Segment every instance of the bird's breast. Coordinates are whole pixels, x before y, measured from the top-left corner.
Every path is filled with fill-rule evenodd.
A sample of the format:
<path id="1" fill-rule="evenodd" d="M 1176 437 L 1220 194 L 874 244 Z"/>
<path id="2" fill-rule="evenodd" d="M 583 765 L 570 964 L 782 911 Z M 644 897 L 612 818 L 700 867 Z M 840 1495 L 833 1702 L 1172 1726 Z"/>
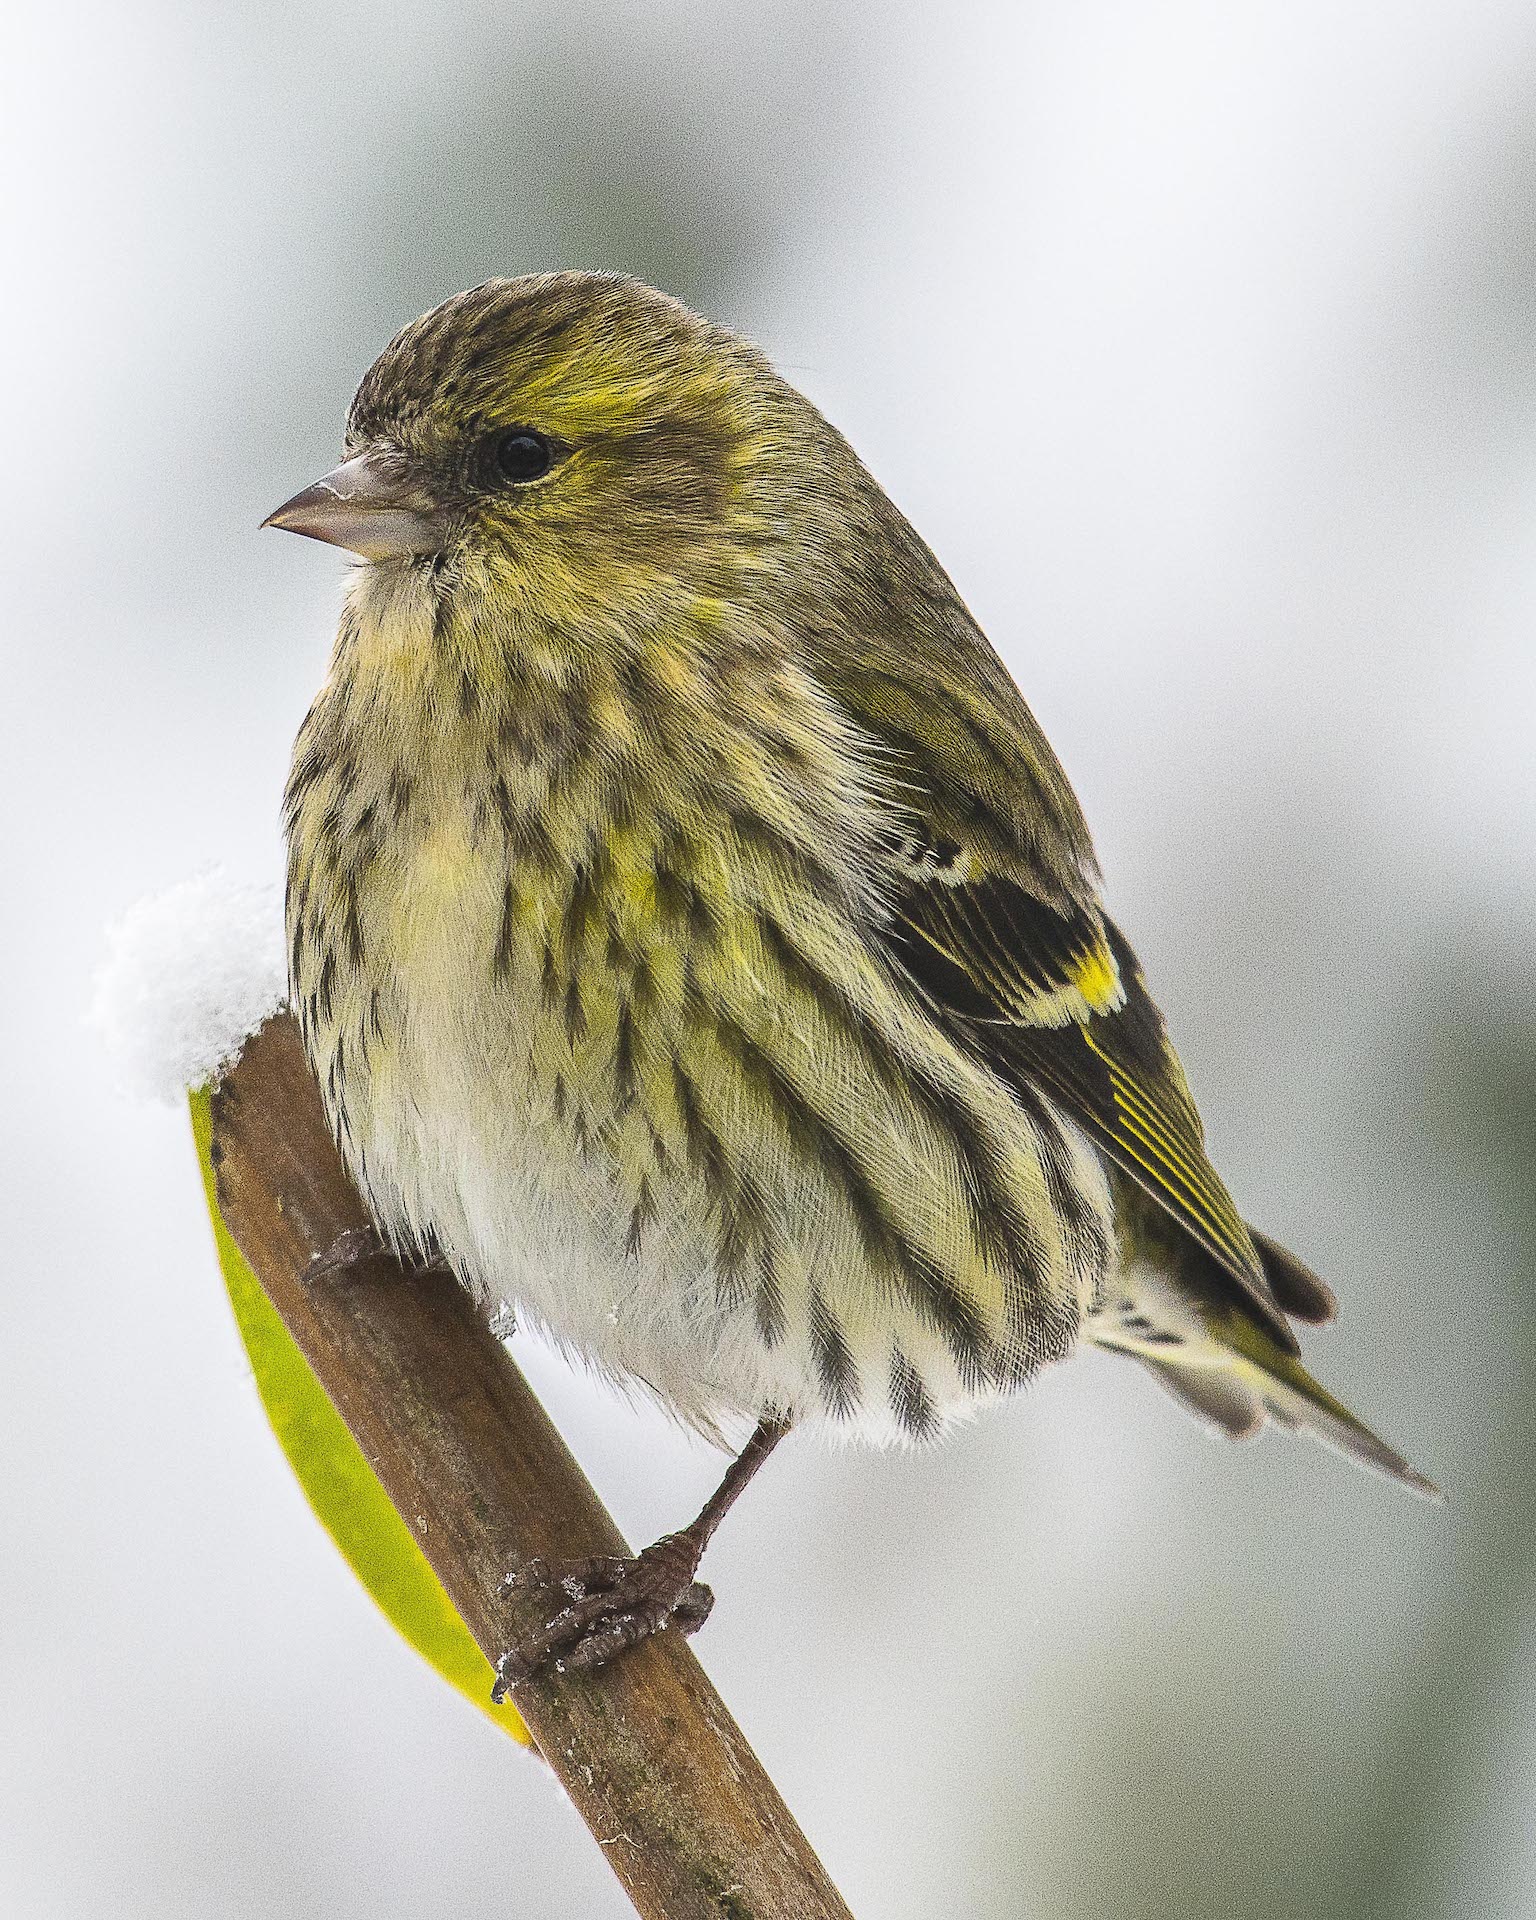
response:
<path id="1" fill-rule="evenodd" d="M 688 710 L 618 686 L 582 706 L 492 710 L 447 688 L 401 723 L 399 700 L 367 707 L 341 683 L 301 746 L 289 799 L 293 998 L 341 1145 L 378 1219 L 404 1238 L 438 1244 L 484 1292 L 504 1292 L 599 1366 L 652 1386 L 688 1417 L 811 1407 L 919 1436 L 955 1408 L 1015 1383 L 1070 1344 L 1098 1254 L 1056 1217 L 1049 1179 L 1096 1180 L 1092 1168 L 1068 1168 L 1069 1145 L 964 1053 L 890 972 L 874 939 L 886 805 L 813 681 L 767 668 Z M 753 719 L 763 684 L 772 687 L 771 714 Z"/>

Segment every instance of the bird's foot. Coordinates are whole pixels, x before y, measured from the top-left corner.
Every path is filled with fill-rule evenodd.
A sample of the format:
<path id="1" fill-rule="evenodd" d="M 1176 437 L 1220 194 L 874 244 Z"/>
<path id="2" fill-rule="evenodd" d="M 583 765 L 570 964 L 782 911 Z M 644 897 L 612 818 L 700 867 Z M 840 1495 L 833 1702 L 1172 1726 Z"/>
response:
<path id="1" fill-rule="evenodd" d="M 393 1256 L 394 1250 L 376 1227 L 371 1224 L 343 1232 L 322 1252 L 313 1257 L 303 1274 L 304 1281 L 311 1285 L 346 1273 L 378 1257 Z M 442 1253 L 430 1251 L 412 1256 L 400 1256 L 405 1272 L 412 1277 L 421 1277 L 431 1273 L 452 1271 Z"/>
<path id="2" fill-rule="evenodd" d="M 556 1568 L 535 1559 L 503 1583 L 507 1591 L 536 1593 L 555 1608 L 543 1627 L 526 1636 L 499 1660 L 493 1697 L 499 1704 L 517 1684 L 544 1670 L 588 1670 L 603 1666 L 627 1648 L 672 1625 L 689 1635 L 705 1622 L 714 1603 L 710 1589 L 694 1579 L 702 1548 L 686 1531 L 665 1536 L 635 1558 L 604 1556 Z"/>
<path id="3" fill-rule="evenodd" d="M 303 1280 L 311 1286 L 349 1271 L 387 1252 L 383 1238 L 375 1227 L 369 1225 L 344 1231 L 322 1252 L 315 1254 L 304 1271 Z"/>

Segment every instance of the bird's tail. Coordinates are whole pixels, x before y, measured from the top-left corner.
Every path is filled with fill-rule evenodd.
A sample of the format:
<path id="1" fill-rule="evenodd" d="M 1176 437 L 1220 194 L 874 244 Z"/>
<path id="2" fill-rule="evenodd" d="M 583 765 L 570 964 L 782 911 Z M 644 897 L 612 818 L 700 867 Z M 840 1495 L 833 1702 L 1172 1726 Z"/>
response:
<path id="1" fill-rule="evenodd" d="M 1268 1417 L 1288 1428 L 1306 1431 L 1336 1450 L 1425 1496 L 1439 1498 L 1439 1490 L 1314 1379 L 1305 1366 L 1235 1301 L 1187 1289 L 1166 1275 L 1137 1269 L 1122 1298 L 1090 1319 L 1088 1334 L 1096 1343 L 1134 1356 L 1194 1414 L 1237 1439 L 1256 1433 Z"/>

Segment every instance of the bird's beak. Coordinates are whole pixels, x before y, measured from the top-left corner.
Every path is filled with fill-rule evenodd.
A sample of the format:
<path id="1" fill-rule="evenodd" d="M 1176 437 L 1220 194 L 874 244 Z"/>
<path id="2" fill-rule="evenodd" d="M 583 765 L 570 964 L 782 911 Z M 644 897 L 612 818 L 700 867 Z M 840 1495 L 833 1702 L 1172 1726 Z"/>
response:
<path id="1" fill-rule="evenodd" d="M 442 550 L 447 516 L 398 459 L 367 451 L 348 460 L 283 504 L 262 523 L 346 548 L 372 561 L 433 553 Z"/>

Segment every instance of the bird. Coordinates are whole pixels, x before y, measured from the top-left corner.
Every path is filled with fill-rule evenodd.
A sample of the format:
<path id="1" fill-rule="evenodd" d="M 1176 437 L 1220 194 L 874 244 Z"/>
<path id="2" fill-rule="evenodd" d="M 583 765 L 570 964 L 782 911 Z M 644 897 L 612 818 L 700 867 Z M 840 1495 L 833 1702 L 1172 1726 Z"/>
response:
<path id="1" fill-rule="evenodd" d="M 347 418 L 342 462 L 265 521 L 354 555 L 329 671 L 296 739 L 284 800 L 290 995 L 335 1138 L 383 1240 L 407 1258 L 444 1261 L 486 1305 L 504 1302 L 574 1359 L 724 1446 L 752 1431 L 699 1518 L 632 1559 L 523 1570 L 548 1595 L 547 1622 L 500 1663 L 501 1693 L 553 1664 L 594 1667 L 669 1624 L 691 1632 L 712 1604 L 698 1561 L 724 1514 L 787 1431 L 817 1425 L 878 1443 L 923 1443 L 1087 1344 L 1134 1358 L 1209 1427 L 1244 1438 L 1269 1421 L 1306 1431 L 1419 1493 L 1436 1490 L 1304 1368 L 1294 1325 L 1331 1320 L 1336 1297 L 1302 1261 L 1247 1223 L 1207 1156 L 1201 1118 L 1132 946 L 1107 912 L 1089 829 L 1065 772 L 1013 680 L 934 555 L 836 429 L 745 339 L 625 275 L 570 271 L 488 280 L 404 326 L 363 377 Z"/>

